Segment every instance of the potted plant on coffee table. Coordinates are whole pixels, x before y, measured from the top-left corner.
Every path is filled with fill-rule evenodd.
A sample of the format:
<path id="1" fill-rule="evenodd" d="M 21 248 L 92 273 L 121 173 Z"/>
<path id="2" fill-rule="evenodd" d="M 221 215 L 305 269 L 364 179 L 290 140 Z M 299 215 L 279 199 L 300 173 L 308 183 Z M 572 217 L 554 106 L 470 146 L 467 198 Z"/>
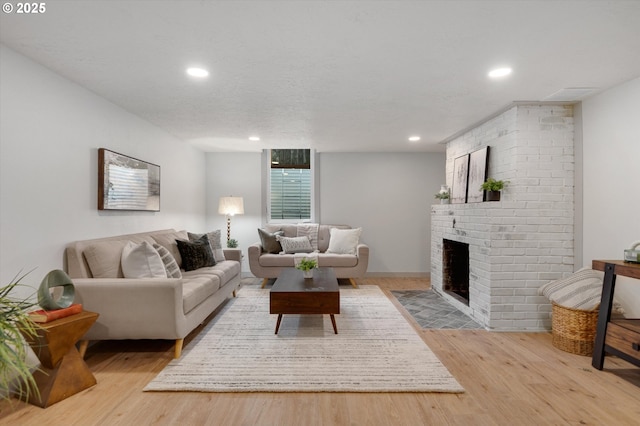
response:
<path id="1" fill-rule="evenodd" d="M 311 278 L 313 277 L 313 273 L 312 269 L 317 268 L 317 261 L 314 259 L 303 258 L 295 267 L 298 269 L 303 271 L 303 274 L 304 278 Z"/>
<path id="2" fill-rule="evenodd" d="M 500 196 L 501 192 L 500 192 L 508 181 L 496 180 L 492 178 L 488 178 L 479 188 L 485 191 L 485 201 L 500 201 Z"/>

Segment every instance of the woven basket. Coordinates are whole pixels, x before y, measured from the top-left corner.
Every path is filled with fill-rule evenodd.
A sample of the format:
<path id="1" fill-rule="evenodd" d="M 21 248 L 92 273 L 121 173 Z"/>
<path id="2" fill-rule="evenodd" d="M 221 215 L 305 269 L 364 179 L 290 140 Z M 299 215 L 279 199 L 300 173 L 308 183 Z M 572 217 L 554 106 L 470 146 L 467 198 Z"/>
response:
<path id="1" fill-rule="evenodd" d="M 599 310 L 588 311 L 569 308 L 552 303 L 552 342 L 553 346 L 567 352 L 587 356 L 591 356 L 593 352 Z"/>

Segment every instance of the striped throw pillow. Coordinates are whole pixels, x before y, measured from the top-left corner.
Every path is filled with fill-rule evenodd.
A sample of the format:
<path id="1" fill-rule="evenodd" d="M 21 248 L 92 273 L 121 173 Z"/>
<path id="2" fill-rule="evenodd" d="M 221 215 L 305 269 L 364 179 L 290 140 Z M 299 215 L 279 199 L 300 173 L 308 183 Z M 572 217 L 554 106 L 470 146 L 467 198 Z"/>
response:
<path id="1" fill-rule="evenodd" d="M 171 254 L 165 247 L 158 244 L 154 242 L 153 246 L 157 251 L 164 265 L 168 278 L 183 278 L 179 267 L 175 259 Z"/>

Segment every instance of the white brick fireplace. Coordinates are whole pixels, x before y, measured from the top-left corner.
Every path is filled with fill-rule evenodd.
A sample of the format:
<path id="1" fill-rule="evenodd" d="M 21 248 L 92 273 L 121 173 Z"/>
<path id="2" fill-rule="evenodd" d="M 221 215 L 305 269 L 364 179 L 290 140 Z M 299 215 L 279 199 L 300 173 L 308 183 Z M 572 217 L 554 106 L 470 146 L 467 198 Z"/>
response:
<path id="1" fill-rule="evenodd" d="M 431 211 L 431 282 L 433 288 L 488 329 L 506 331 L 537 331 L 550 329 L 550 305 L 546 298 L 538 295 L 537 290 L 542 284 L 568 275 L 574 271 L 574 141 L 573 110 L 571 106 L 535 104 L 531 105 L 517 105 L 447 143 L 447 185 L 452 186 L 454 159 L 490 145 L 488 177 L 509 181 L 508 185 L 502 192 L 502 201 L 443 205 L 433 205 Z M 469 298 L 468 305 L 443 290 L 443 243 L 444 239 L 469 244 Z"/>

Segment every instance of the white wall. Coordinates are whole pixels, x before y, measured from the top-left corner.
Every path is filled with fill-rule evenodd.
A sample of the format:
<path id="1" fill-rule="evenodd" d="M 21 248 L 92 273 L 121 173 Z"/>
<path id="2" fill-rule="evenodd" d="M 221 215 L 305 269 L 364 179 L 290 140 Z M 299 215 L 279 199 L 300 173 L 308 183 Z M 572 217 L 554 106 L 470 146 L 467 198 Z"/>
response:
<path id="1" fill-rule="evenodd" d="M 231 238 L 236 239 L 240 248 L 245 256 L 242 263 L 243 275 L 250 276 L 248 261 L 246 255 L 248 246 L 259 241 L 257 230 L 261 225 L 261 153 L 207 153 L 206 158 L 206 190 L 207 196 L 206 219 L 206 228 L 200 231 L 207 232 L 218 229 L 222 230 L 222 244 L 226 246 L 226 217 L 218 213 L 218 204 L 220 196 L 243 196 L 245 214 L 234 216 L 231 220 Z"/>
<path id="2" fill-rule="evenodd" d="M 640 77 L 582 102 L 583 126 L 583 172 L 584 176 L 583 195 L 583 262 L 587 267 L 593 259 L 622 259 L 624 249 L 629 247 L 632 242 L 640 240 Z M 640 317 L 640 281 L 628 279 L 618 281 L 616 296 L 630 316 Z"/>
<path id="3" fill-rule="evenodd" d="M 433 196 L 444 182 L 445 174 L 444 154 L 422 153 L 320 153 L 318 163 L 320 170 L 320 222 L 326 224 L 345 224 L 363 228 L 362 240 L 370 245 L 371 254 L 368 272 L 372 275 L 396 274 L 408 276 L 427 276 L 430 269 L 430 205 L 436 201 Z M 226 234 L 226 219 L 217 213 L 217 203 L 220 196 L 227 195 L 244 196 L 245 214 L 232 219 L 232 238 L 236 238 L 245 255 L 248 245 L 258 241 L 257 228 L 262 226 L 261 179 L 261 153 L 208 153 L 207 158 L 207 231 L 221 229 Z M 243 263 L 243 274 L 250 275 L 246 256 Z"/>
<path id="4" fill-rule="evenodd" d="M 167 228 L 186 229 L 202 228 L 204 224 L 205 200 L 205 154 L 187 145 L 163 131 L 4 46 L 0 47 L 0 284 L 6 284 L 18 273 L 36 268 L 24 282 L 36 288 L 48 270 L 63 268 L 64 246 L 74 240 Z M 97 207 L 97 150 L 100 146 L 153 163 L 161 166 L 161 212 L 98 212 Z"/>
<path id="5" fill-rule="evenodd" d="M 434 199 L 434 195 L 445 181 L 445 153 L 321 153 L 320 158 L 320 215 L 322 224 L 343 224 L 364 228 L 361 240 L 370 246 L 370 261 L 368 271 L 370 275 L 398 274 L 407 276 L 416 275 L 428 276 L 430 269 L 430 205 L 439 201 Z"/>

